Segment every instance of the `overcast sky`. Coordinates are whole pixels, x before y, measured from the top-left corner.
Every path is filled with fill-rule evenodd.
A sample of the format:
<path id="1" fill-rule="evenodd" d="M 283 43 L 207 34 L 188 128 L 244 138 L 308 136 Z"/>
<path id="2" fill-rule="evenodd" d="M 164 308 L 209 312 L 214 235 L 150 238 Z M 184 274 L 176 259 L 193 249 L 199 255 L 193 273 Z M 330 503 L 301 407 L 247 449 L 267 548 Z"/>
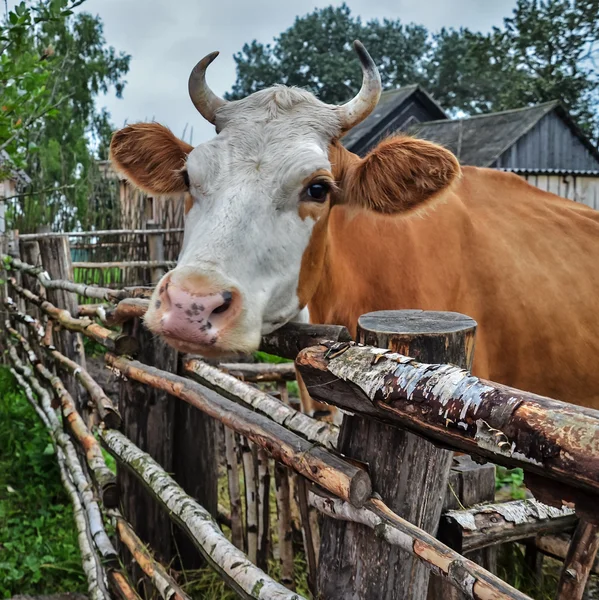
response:
<path id="1" fill-rule="evenodd" d="M 130 68 L 122 100 L 112 94 L 99 100 L 111 113 L 113 122 L 120 127 L 123 123 L 154 119 L 169 127 L 180 136 L 188 123 L 187 141 L 192 126 L 194 145 L 215 135 L 212 126 L 204 121 L 192 105 L 187 92 L 188 75 L 196 62 L 215 49 L 221 53 L 208 71 L 207 80 L 215 92 L 221 94 L 230 89 L 235 80 L 234 53 L 240 50 L 243 44 L 254 39 L 266 43 L 292 25 L 296 15 L 304 15 L 317 7 L 342 4 L 338 2 L 309 0 L 88 0 L 81 9 L 102 16 L 107 43 L 132 55 Z M 389 18 L 422 24 L 433 32 L 444 26 L 457 28 L 461 26 L 484 31 L 502 23 L 502 18 L 511 13 L 516 0 L 348 0 L 353 15 L 360 15 L 363 20 Z"/>

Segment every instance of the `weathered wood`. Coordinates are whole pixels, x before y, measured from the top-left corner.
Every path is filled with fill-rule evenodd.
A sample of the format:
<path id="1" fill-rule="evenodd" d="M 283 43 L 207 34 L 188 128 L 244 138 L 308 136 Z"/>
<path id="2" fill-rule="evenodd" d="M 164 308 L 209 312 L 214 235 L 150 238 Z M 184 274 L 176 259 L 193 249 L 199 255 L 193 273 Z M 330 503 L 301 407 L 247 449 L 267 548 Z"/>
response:
<path id="1" fill-rule="evenodd" d="M 157 260 L 152 259 L 147 261 L 113 261 L 93 262 L 77 261 L 73 262 L 73 268 L 90 269 L 110 269 L 117 268 L 121 269 L 134 268 L 152 269 L 153 272 L 157 272 L 164 273 L 164 269 L 176 266 L 176 261 L 168 261 L 156 259 Z M 153 282 L 156 283 L 156 282 L 153 277 Z"/>
<path id="2" fill-rule="evenodd" d="M 190 598 L 179 586 L 172 578 L 161 564 L 155 560 L 151 553 L 139 538 L 131 526 L 122 516 L 118 511 L 111 511 L 110 514 L 116 522 L 116 530 L 121 541 L 125 544 L 137 563 L 146 575 L 152 582 L 159 593 L 163 600 L 190 600 Z"/>
<path id="3" fill-rule="evenodd" d="M 230 375 L 247 382 L 263 383 L 268 382 L 279 382 L 292 381 L 296 379 L 296 375 L 295 366 L 291 363 L 272 364 L 270 363 L 219 363 L 219 368 Z"/>
<path id="4" fill-rule="evenodd" d="M 582 600 L 590 572 L 596 559 L 599 548 L 599 526 L 581 520 L 578 525 L 573 535 L 558 583 L 557 600 Z"/>
<path id="5" fill-rule="evenodd" d="M 576 525 L 577 519 L 573 510 L 566 507 L 560 509 L 548 506 L 533 499 L 493 504 L 480 505 L 469 509 L 448 511 L 442 516 L 438 534 L 438 539 L 457 551 L 463 553 L 493 545 L 529 538 L 541 533 L 559 532 L 571 529 Z"/>
<path id="6" fill-rule="evenodd" d="M 468 508 L 480 503 L 493 502 L 495 498 L 495 466 L 489 463 L 481 464 L 474 462 L 469 455 L 454 455 L 448 483 L 448 487 L 443 505 L 443 511 Z"/>
<path id="7" fill-rule="evenodd" d="M 110 428 L 120 428 L 122 419 L 117 409 L 99 385 L 85 369 L 56 350 L 46 338 L 45 332 L 39 321 L 18 311 L 9 297 L 4 304 L 16 319 L 27 325 L 32 335 L 37 338 L 41 347 L 53 360 L 60 367 L 66 370 L 81 383 L 94 403 L 100 419 Z"/>
<path id="8" fill-rule="evenodd" d="M 255 564 L 257 562 L 258 544 L 258 521 L 259 517 L 258 508 L 258 496 L 257 475 L 253 448 L 247 439 L 243 438 L 241 449 L 241 453 L 244 475 L 244 482 L 246 505 L 245 519 L 246 525 L 246 542 L 247 554 L 251 562 Z"/>
<path id="9" fill-rule="evenodd" d="M 0 232 L 0 310 L 4 311 L 4 302 L 8 296 L 7 281 L 7 272 L 5 263 L 2 257 L 7 255 L 8 251 L 8 238 L 5 232 Z M 4 341 L 0 336 L 0 360 L 3 364 L 6 363 L 5 351 L 8 350 Z M 3 320 L 6 315 L 2 315 Z"/>
<path id="10" fill-rule="evenodd" d="M 164 239 L 164 235 L 161 233 L 149 233 L 147 238 L 149 262 L 153 262 L 153 265 L 147 265 L 151 267 L 151 282 L 156 285 L 165 273 L 165 269 L 173 268 L 177 264 L 172 262 L 165 262 Z M 148 223 L 146 227 L 156 232 L 159 228 L 158 224 L 152 223 Z"/>
<path id="11" fill-rule="evenodd" d="M 225 427 L 224 430 L 225 452 L 229 498 L 230 502 L 231 538 L 232 543 L 240 550 L 244 551 L 244 533 L 242 514 L 242 506 L 240 488 L 239 468 L 236 439 L 233 431 Z"/>
<path id="12" fill-rule="evenodd" d="M 280 463 L 275 462 L 275 486 L 276 490 L 278 539 L 279 558 L 281 567 L 281 583 L 290 590 L 295 590 L 293 554 L 290 487 L 289 482 L 289 475 L 286 467 Z"/>
<path id="13" fill-rule="evenodd" d="M 436 533 L 446 491 L 452 454 L 411 433 L 359 416 L 344 416 L 338 449 L 345 454 L 368 464 L 374 489 L 393 511 L 430 534 Z M 370 530 L 362 525 L 325 519 L 323 524 L 318 587 L 320 595 L 327 598 L 421 599 L 426 597 L 430 572 L 414 556 L 373 537 Z M 470 366 L 473 353 L 476 323 L 466 316 L 453 313 L 430 313 L 419 311 L 385 311 L 361 316 L 358 325 L 358 337 L 360 342 L 382 346 L 399 353 L 418 356 L 430 362 L 449 362 L 466 367 Z M 315 380 L 309 376 L 303 378 L 312 397 L 326 401 L 328 396 L 316 390 Z M 297 361 L 302 365 L 301 355 Z"/>
<path id="14" fill-rule="evenodd" d="M 370 479 L 364 470 L 339 458 L 322 447 L 310 443 L 264 416 L 254 412 L 227 399 L 198 383 L 148 365 L 107 354 L 106 359 L 108 364 L 122 372 L 129 380 L 134 379 L 158 389 L 164 390 L 192 405 L 244 436 L 267 451 L 271 457 L 284 463 L 314 482 L 354 505 L 360 506 L 367 500 L 371 493 Z"/>
<path id="15" fill-rule="evenodd" d="M 556 496 L 566 501 L 579 498 L 578 490 L 595 495 L 599 493 L 599 411 L 578 407 L 476 378 L 466 371 L 453 366 L 419 363 L 405 356 L 371 348 L 348 344 L 341 355 L 339 345 L 331 344 L 303 350 L 296 362 L 312 396 L 361 415 L 379 419 L 386 423 L 409 429 L 443 446 L 485 458 L 512 468 L 521 467 L 529 474 L 539 476 L 535 485 L 557 483 Z M 547 504 L 552 504 L 537 492 L 532 479 L 527 479 L 536 497 Z M 589 500 L 588 518 L 599 516 Z"/>
<path id="16" fill-rule="evenodd" d="M 443 505 L 444 512 L 454 509 L 465 509 L 480 503 L 495 501 L 495 466 L 491 464 L 480 465 L 476 463 L 468 455 L 454 455 L 450 472 L 447 491 Z M 440 576 L 432 574 L 429 583 L 427 600 L 463 600 L 464 595 Z M 480 565 L 492 573 L 497 573 L 497 547 L 488 547 L 465 554 L 467 558 Z"/>
<path id="17" fill-rule="evenodd" d="M 88 318 L 75 318 L 68 310 L 59 308 L 50 302 L 44 300 L 18 284 L 12 276 L 9 280 L 12 289 L 21 297 L 35 304 L 49 317 L 62 327 L 58 333 L 80 333 L 104 346 L 109 350 L 118 354 L 134 354 L 137 350 L 137 343 L 133 337 L 105 328 L 99 325 Z M 84 355 L 82 362 L 78 354 L 83 351 L 83 343 L 79 349 L 78 340 L 74 346 L 66 345 L 57 338 L 56 345 L 61 352 L 85 368 Z"/>
<path id="18" fill-rule="evenodd" d="M 331 449 L 336 447 L 339 430 L 337 426 L 316 420 L 292 408 L 287 404 L 260 390 L 244 382 L 238 380 L 231 375 L 223 372 L 194 357 L 186 357 L 183 361 L 185 372 L 204 385 L 230 399 L 237 402 L 243 402 L 288 429 L 312 442 L 321 444 Z"/>
<path id="19" fill-rule="evenodd" d="M 304 478 L 298 475 L 296 478 L 297 487 L 298 503 L 301 520 L 301 528 L 308 572 L 308 586 L 313 596 L 316 596 L 317 592 L 318 561 L 309 510 L 308 487 Z"/>
<path id="20" fill-rule="evenodd" d="M 60 238 L 93 237 L 91 238 L 110 236 L 127 236 L 131 235 L 140 236 L 161 233 L 159 234 L 170 233 L 181 233 L 185 230 L 182 228 L 173 228 L 171 229 L 158 229 L 154 230 L 142 229 L 99 230 L 95 231 L 54 232 L 42 232 L 22 235 L 20 239 L 29 240 L 34 240 Z"/>
<path id="21" fill-rule="evenodd" d="M 102 442 L 110 453 L 137 478 L 168 513 L 188 534 L 204 557 L 226 583 L 244 599 L 277 600 L 275 599 L 302 600 L 299 595 L 291 592 L 270 578 L 262 571 L 248 561 L 247 557 L 230 543 L 222 533 L 211 514 L 189 496 L 182 489 L 165 471 L 162 467 L 147 454 L 143 452 L 122 434 L 113 430 L 104 430 L 100 432 Z"/>
<path id="22" fill-rule="evenodd" d="M 141 385 L 132 379 L 120 380 L 119 395 L 119 410 L 122 417 L 122 431 L 135 445 L 148 454 L 168 471 L 172 473 L 173 463 L 173 427 L 176 402 L 166 392 Z M 163 563 L 169 563 L 175 556 L 170 519 L 135 476 L 127 470 L 118 469 L 118 479 L 122 500 L 121 508 L 123 515 L 132 526 L 142 541 L 152 547 L 158 560 Z M 123 328 L 124 333 L 138 341 L 141 360 L 151 362 L 160 368 L 173 372 L 177 370 L 177 353 L 160 340 L 153 337 L 138 319 L 125 324 Z M 128 570 L 133 573 L 134 580 L 142 576 L 138 567 L 132 565 Z M 126 554 L 122 558 L 127 561 Z"/>
<path id="23" fill-rule="evenodd" d="M 137 317 L 138 318 L 142 318 L 149 307 L 149 300 L 144 298 L 129 298 L 120 301 L 116 306 L 110 308 L 105 311 L 103 320 L 109 325 L 117 325 Z"/>
<path id="24" fill-rule="evenodd" d="M 261 341 L 260 350 L 272 354 L 289 359 L 294 360 L 300 351 L 305 348 L 316 345 L 324 341 L 344 342 L 352 339 L 348 330 L 344 326 L 328 325 L 315 325 L 299 323 L 288 323 L 270 334 L 263 336 Z"/>
<path id="25" fill-rule="evenodd" d="M 103 457 L 99 444 L 83 420 L 76 407 L 73 399 L 60 379 L 49 371 L 32 349 L 27 340 L 16 330 L 10 326 L 10 321 L 6 320 L 5 325 L 8 333 L 18 340 L 31 365 L 47 383 L 51 385 L 60 401 L 64 418 L 69 425 L 71 431 L 84 453 L 87 464 L 94 478 L 97 489 L 104 505 L 108 507 L 114 507 L 118 505 L 118 492 L 115 475 L 108 468 Z"/>
<path id="26" fill-rule="evenodd" d="M 23 262 L 30 264 L 37 267 L 41 267 L 42 263 L 39 243 L 36 241 L 24 241 L 21 245 L 21 254 Z M 46 292 L 36 276 L 23 273 L 23 286 L 42 298 L 45 298 Z M 40 319 L 42 315 L 38 307 L 34 306 L 28 312 L 33 318 Z"/>
<path id="27" fill-rule="evenodd" d="M 559 560 L 564 561 L 568 553 L 571 542 L 571 535 L 564 533 L 558 534 L 546 534 L 538 535 L 530 544 L 535 546 L 540 552 L 546 555 Z M 599 575 L 599 558 L 596 557 L 591 568 L 591 572 L 595 575 Z"/>
<path id="28" fill-rule="evenodd" d="M 311 492 L 309 496 L 310 503 L 331 518 L 360 524 L 374 530 L 374 535 L 394 547 L 398 547 L 407 554 L 415 555 L 430 571 L 441 575 L 469 599 L 476 600 L 530 600 L 528 596 L 516 590 L 497 577 L 489 573 L 478 565 L 445 546 L 432 535 L 428 534 L 394 513 L 380 500 L 373 497 L 361 508 L 356 508 L 338 499 Z M 376 596 L 359 596 L 352 594 L 348 598 L 379 598 Z M 356 561 L 362 561 L 362 556 L 356 554 Z M 392 572 L 386 572 L 385 577 L 393 577 Z"/>
<path id="29" fill-rule="evenodd" d="M 257 566 L 268 573 L 268 561 L 270 550 L 270 471 L 269 458 L 265 450 L 261 448 L 257 448 L 256 456 L 257 468 L 258 504 L 259 519 L 258 520 L 258 535 Z"/>

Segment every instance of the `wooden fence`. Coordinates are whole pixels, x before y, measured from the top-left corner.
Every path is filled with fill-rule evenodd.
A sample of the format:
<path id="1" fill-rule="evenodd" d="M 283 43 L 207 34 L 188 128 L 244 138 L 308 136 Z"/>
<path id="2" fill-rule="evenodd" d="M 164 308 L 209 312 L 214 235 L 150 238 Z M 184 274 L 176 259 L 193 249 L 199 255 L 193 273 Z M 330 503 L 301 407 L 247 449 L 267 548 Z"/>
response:
<path id="1" fill-rule="evenodd" d="M 1 250 L 6 282 L 2 287 L 4 346 L 13 374 L 51 434 L 65 487 L 73 504 L 82 559 L 91 599 L 161 597 L 165 600 L 188 598 L 182 573 L 208 563 L 241 598 L 299 598 L 296 556 L 307 562 L 307 594 L 322 598 L 521 599 L 529 598 L 494 575 L 497 545 L 515 541 L 526 542 L 528 561 L 538 566 L 541 552 L 564 560 L 556 596 L 560 600 L 581 598 L 590 573 L 596 570 L 599 480 L 599 413 L 478 379 L 469 374 L 476 324 L 463 315 L 409 311 L 374 313 L 360 318 L 358 344 L 342 326 L 289 325 L 263 338 L 261 350 L 293 360 L 313 398 L 340 407 L 345 412 L 341 427 L 304 415 L 288 396 L 288 383 L 296 378 L 291 364 L 211 364 L 195 356 L 179 356 L 140 326 L 152 290 L 142 287 L 111 288 L 73 283 L 69 248 L 64 237 L 48 236 L 27 240 L 28 250 L 20 254 L 15 244 Z M 478 461 L 522 468 L 535 499 L 493 504 L 495 480 L 493 464 L 479 465 L 453 451 L 471 455 Z M 105 348 L 105 365 L 120 378 L 118 396 L 104 389 L 90 374 L 83 349 L 83 337 Z M 100 445 L 118 461 L 117 475 L 107 467 Z M 218 502 L 218 481 L 225 482 L 227 501 Z"/>

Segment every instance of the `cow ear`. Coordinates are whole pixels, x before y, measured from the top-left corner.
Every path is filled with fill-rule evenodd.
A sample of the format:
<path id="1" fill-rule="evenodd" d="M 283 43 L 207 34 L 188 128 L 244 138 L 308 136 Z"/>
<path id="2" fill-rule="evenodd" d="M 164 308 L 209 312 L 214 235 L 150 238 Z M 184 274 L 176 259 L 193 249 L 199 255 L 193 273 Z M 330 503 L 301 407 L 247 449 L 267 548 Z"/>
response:
<path id="1" fill-rule="evenodd" d="M 114 133 L 110 144 L 110 158 L 116 170 L 122 173 L 132 184 L 146 192 L 158 195 L 177 195 L 188 191 L 188 178 L 184 168 L 187 157 L 193 147 L 174 136 L 170 130 L 157 123 L 138 123 L 124 128 Z"/>
<path id="2" fill-rule="evenodd" d="M 380 213 L 400 213 L 425 204 L 430 199 L 451 184 L 460 174 L 460 168 L 457 158 L 449 151 L 431 142 L 408 137 L 399 137 L 389 139 L 381 143 L 356 165 L 349 178 L 351 190 L 348 200 L 353 203 Z"/>

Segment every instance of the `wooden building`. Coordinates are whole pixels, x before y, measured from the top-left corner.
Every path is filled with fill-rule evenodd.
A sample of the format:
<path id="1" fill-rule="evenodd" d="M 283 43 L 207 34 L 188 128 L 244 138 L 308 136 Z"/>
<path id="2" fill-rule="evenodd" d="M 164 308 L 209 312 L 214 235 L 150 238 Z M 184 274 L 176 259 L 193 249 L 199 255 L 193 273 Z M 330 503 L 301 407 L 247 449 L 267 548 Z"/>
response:
<path id="1" fill-rule="evenodd" d="M 462 164 L 500 169 L 517 173 L 532 184 L 542 189 L 595 208 L 599 210 L 599 151 L 577 126 L 559 102 L 555 101 L 524 108 L 452 120 L 445 115 L 434 117 L 443 110 L 418 85 L 385 92 L 382 110 L 376 109 L 372 115 L 347 135 L 343 140 L 344 146 L 362 156 L 384 137 L 395 132 L 405 132 L 440 144 L 454 152 Z"/>
<path id="2" fill-rule="evenodd" d="M 3 149 L 0 153 L 0 235 L 4 234 L 6 230 L 6 221 L 5 216 L 7 200 L 14 199 L 15 195 L 19 193 L 32 182 L 30 178 L 24 171 L 12 167 L 10 157 Z"/>

